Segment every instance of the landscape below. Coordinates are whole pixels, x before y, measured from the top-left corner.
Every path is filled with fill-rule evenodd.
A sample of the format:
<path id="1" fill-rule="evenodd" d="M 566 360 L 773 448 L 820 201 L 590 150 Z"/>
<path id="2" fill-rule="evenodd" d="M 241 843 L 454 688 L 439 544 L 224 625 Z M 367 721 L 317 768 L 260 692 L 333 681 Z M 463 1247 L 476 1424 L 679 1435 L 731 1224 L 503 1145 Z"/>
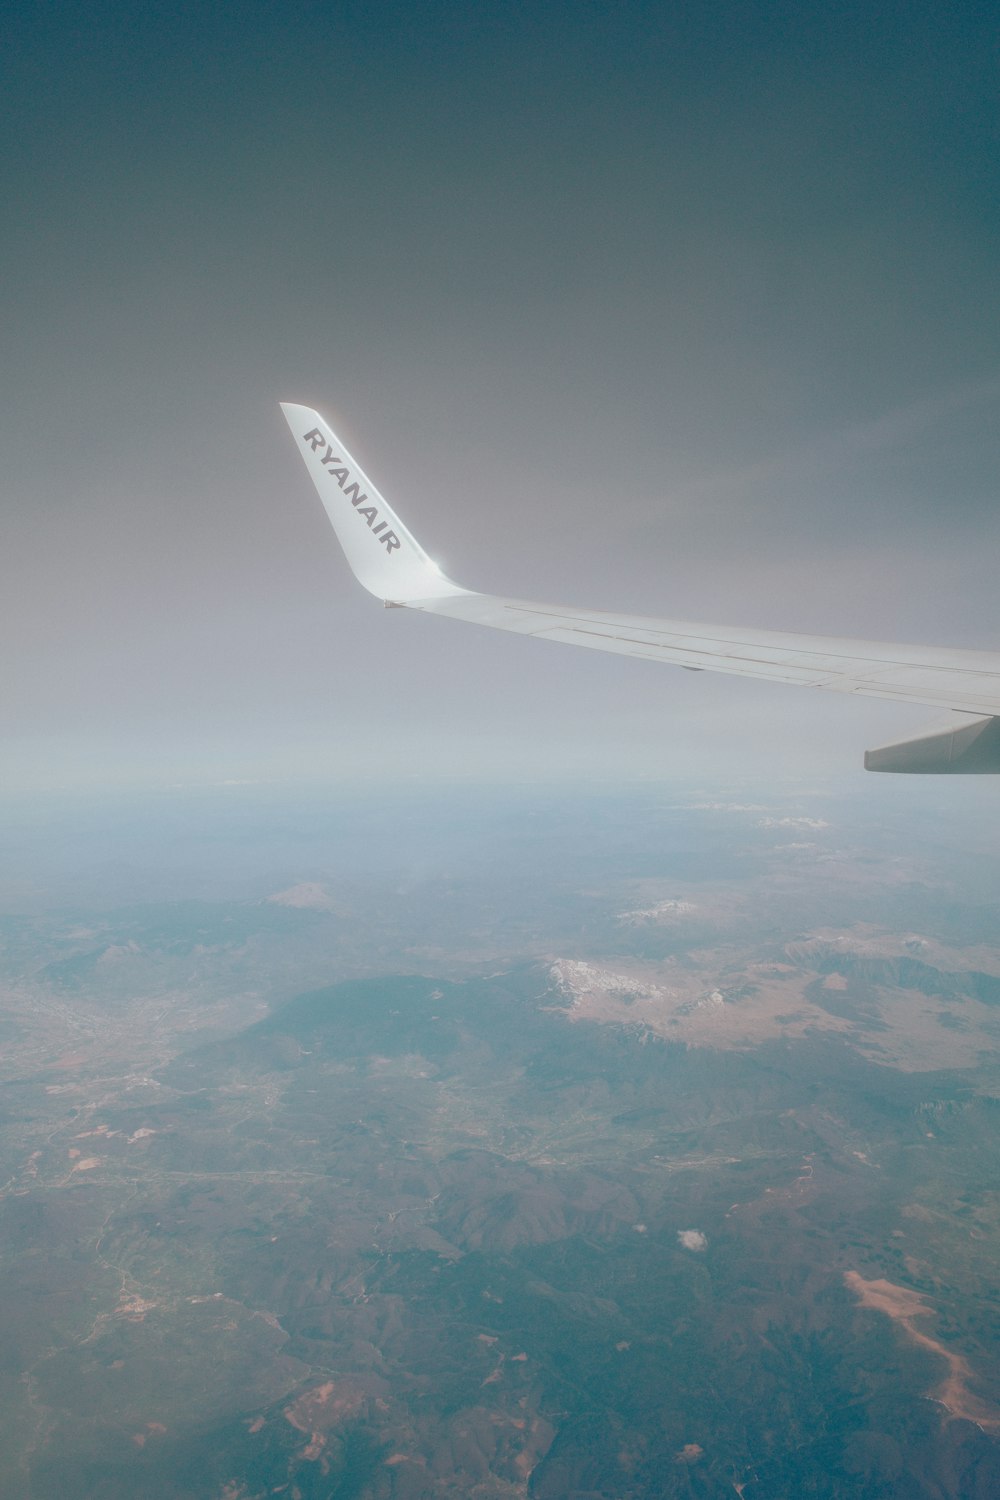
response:
<path id="1" fill-rule="evenodd" d="M 858 792 L 706 793 L 683 789 L 302 803 L 246 788 L 24 820 L 0 866 L 0 1492 L 16 1497 L 384 1499 L 532 1496 L 539 1500 L 649 1500 L 658 1496 L 985 1498 L 1000 1493 L 1000 953 L 998 856 L 975 788 L 916 820 L 911 791 Z"/>

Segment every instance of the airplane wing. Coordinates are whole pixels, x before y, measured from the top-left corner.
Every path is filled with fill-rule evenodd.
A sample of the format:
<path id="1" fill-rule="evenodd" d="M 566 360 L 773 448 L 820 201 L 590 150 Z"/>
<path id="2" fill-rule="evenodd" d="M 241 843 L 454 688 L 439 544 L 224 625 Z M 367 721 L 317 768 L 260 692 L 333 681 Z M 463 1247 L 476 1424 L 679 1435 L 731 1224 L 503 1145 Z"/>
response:
<path id="1" fill-rule="evenodd" d="M 530 602 L 471 591 L 448 580 L 401 521 L 322 418 L 310 408 L 282 402 L 282 410 L 351 567 L 361 584 L 389 607 L 405 607 L 527 635 L 684 667 L 932 706 L 957 715 L 947 725 L 910 740 L 867 752 L 864 765 L 871 770 L 938 772 L 1000 772 L 1000 653 L 905 645 L 719 626 Z"/>

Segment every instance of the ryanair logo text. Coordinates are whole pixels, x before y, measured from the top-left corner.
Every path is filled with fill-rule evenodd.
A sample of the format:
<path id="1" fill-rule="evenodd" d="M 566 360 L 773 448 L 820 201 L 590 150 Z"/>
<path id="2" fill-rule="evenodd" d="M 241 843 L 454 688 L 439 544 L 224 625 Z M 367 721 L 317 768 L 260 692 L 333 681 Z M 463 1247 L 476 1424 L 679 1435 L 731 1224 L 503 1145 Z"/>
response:
<path id="1" fill-rule="evenodd" d="M 358 515 L 364 517 L 369 528 L 386 547 L 388 555 L 400 548 L 400 540 L 384 520 L 379 521 L 377 508 L 371 504 L 367 495 L 361 492 L 357 481 L 348 482 L 350 474 L 341 457 L 337 457 L 319 430 L 315 428 L 304 436 L 304 441 L 310 444 L 314 452 L 325 451 L 320 460 L 321 464 L 337 482 L 344 494 L 355 508 Z"/>

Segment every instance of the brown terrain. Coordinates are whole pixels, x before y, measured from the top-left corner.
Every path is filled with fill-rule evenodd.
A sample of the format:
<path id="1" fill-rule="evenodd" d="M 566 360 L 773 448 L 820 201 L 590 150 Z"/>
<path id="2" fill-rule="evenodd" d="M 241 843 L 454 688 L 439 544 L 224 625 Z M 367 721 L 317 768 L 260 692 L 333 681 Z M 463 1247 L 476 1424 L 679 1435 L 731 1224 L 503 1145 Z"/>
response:
<path id="1" fill-rule="evenodd" d="M 943 1381 L 929 1393 L 955 1418 L 973 1422 L 986 1432 L 1000 1432 L 1000 1407 L 980 1399 L 969 1387 L 976 1377 L 968 1361 L 916 1326 L 916 1321 L 933 1315 L 934 1310 L 922 1295 L 883 1279 L 866 1280 L 853 1270 L 844 1273 L 844 1281 L 863 1306 L 881 1312 L 898 1323 L 913 1342 L 941 1357 L 947 1364 L 947 1373 Z"/>

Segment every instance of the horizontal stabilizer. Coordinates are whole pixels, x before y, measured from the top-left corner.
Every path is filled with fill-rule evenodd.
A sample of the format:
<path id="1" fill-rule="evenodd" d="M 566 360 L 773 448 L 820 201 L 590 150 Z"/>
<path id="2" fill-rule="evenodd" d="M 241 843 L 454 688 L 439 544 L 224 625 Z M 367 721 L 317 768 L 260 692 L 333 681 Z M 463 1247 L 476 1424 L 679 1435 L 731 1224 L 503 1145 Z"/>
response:
<path id="1" fill-rule="evenodd" d="M 897 773 L 950 774 L 1000 773 L 1000 717 L 969 718 L 963 717 L 958 723 L 907 740 L 866 751 L 864 763 L 866 770 Z"/>

